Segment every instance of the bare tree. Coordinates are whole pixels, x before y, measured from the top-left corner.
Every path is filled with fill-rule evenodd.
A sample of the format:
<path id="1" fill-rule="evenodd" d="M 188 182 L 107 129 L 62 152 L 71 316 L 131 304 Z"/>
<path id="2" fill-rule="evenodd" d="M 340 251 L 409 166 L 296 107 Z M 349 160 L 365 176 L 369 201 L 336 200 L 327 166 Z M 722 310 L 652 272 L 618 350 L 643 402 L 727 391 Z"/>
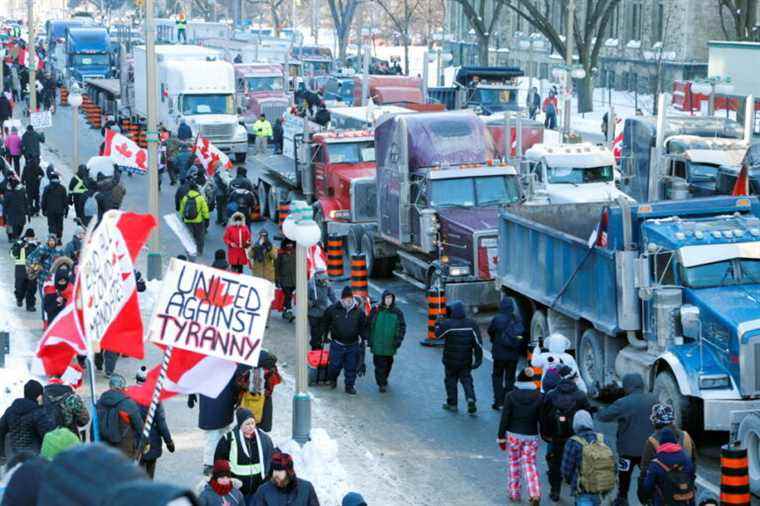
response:
<path id="1" fill-rule="evenodd" d="M 284 19 L 288 18 L 287 14 L 283 14 L 283 7 L 285 4 L 285 0 L 248 0 L 248 5 L 258 6 L 262 6 L 268 10 L 270 15 L 274 36 L 279 37 Z"/>
<path id="2" fill-rule="evenodd" d="M 463 12 L 475 34 L 478 40 L 479 58 L 480 65 L 488 65 L 489 47 L 490 39 L 496 25 L 497 26 L 502 8 L 508 4 L 503 0 L 493 0 L 493 10 L 488 21 L 486 21 L 487 14 L 486 7 L 491 0 L 453 0 L 457 3 L 462 6 Z"/>
<path id="3" fill-rule="evenodd" d="M 757 16 L 760 0 L 718 0 L 718 5 L 722 30 L 726 38 L 730 40 L 749 41 L 756 41 L 760 40 L 760 34 L 757 27 Z M 726 14 L 728 14 L 733 22 L 733 34 L 726 25 Z"/>
<path id="4" fill-rule="evenodd" d="M 411 28 L 415 15 L 423 0 L 376 0 L 376 2 L 386 14 L 395 28 L 401 36 L 404 49 L 404 68 L 406 73 L 409 74 L 409 46 L 411 43 Z"/>
<path id="5" fill-rule="evenodd" d="M 585 71 L 585 77 L 582 81 L 582 85 L 578 90 L 578 106 L 580 112 L 589 112 L 593 110 L 593 71 L 597 66 L 600 52 L 605 38 L 604 34 L 614 9 L 623 0 L 578 0 L 574 15 L 574 31 L 573 36 L 580 63 Z M 554 25 L 550 15 L 547 0 L 500 0 L 508 7 L 532 25 L 548 39 L 555 51 L 562 55 L 566 54 L 566 47 L 561 33 L 563 29 Z M 567 5 L 564 0 L 561 5 Z"/>
<path id="6" fill-rule="evenodd" d="M 340 60 L 345 60 L 350 30 L 352 26 L 358 5 L 361 3 L 361 0 L 328 0 L 328 3 L 333 21 L 337 39 L 339 52 L 338 56 Z"/>

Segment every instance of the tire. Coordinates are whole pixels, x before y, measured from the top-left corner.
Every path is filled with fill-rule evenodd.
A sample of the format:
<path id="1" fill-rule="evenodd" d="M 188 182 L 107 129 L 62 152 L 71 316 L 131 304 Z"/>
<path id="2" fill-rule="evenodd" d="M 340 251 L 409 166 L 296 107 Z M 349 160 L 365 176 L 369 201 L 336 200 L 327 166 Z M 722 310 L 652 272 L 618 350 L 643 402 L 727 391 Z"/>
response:
<path id="1" fill-rule="evenodd" d="M 701 428 L 697 427 L 693 427 L 693 421 L 689 415 L 690 402 L 688 398 L 681 393 L 677 381 L 671 372 L 667 371 L 663 371 L 657 374 L 654 383 L 653 392 L 657 397 L 659 402 L 671 405 L 673 407 L 675 418 L 675 425 L 684 429 L 691 434 L 697 433 Z"/>
<path id="2" fill-rule="evenodd" d="M 604 368 L 603 337 L 599 332 L 594 329 L 587 329 L 582 335 L 577 353 L 577 360 L 579 372 L 588 389 L 589 395 L 594 396 L 598 393 L 603 385 L 604 379 Z"/>
<path id="3" fill-rule="evenodd" d="M 750 483 L 750 489 L 753 494 L 760 495 L 760 413 L 756 414 L 751 414 L 745 417 L 740 424 L 738 431 L 738 438 L 742 448 L 746 448 L 748 452 L 748 456 Z"/>
<path id="4" fill-rule="evenodd" d="M 267 187 L 264 182 L 260 181 L 257 188 L 257 194 L 259 203 L 260 213 L 262 217 L 268 217 L 268 196 Z"/>
<path id="5" fill-rule="evenodd" d="M 319 227 L 321 231 L 321 239 L 325 245 L 328 237 L 327 223 L 325 219 L 324 213 L 320 205 L 316 204 L 314 207 L 314 220 Z"/>
<path id="6" fill-rule="evenodd" d="M 247 155 L 247 153 L 236 153 L 235 152 L 234 157 L 236 163 L 241 164 L 245 163 Z"/>
<path id="7" fill-rule="evenodd" d="M 361 235 L 359 231 L 353 228 L 349 230 L 349 231 L 346 237 L 346 253 L 349 260 L 349 266 L 350 264 L 351 255 L 362 254 L 362 248 Z"/>
<path id="8" fill-rule="evenodd" d="M 530 340 L 529 346 L 532 347 L 543 342 L 543 339 L 549 335 L 548 325 L 546 317 L 543 311 L 537 308 L 534 312 L 531 318 L 530 327 Z"/>

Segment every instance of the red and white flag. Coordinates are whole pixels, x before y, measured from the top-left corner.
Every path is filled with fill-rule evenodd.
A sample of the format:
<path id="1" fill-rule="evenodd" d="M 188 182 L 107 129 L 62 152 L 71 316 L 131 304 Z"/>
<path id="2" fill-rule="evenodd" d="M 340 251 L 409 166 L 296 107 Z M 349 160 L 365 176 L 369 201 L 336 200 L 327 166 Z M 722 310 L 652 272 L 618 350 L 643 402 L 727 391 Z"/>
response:
<path id="1" fill-rule="evenodd" d="M 592 248 L 596 246 L 606 248 L 608 244 L 608 236 L 607 234 L 609 218 L 609 213 L 608 208 L 605 207 L 601 213 L 600 220 L 588 240 L 588 247 Z"/>
<path id="2" fill-rule="evenodd" d="M 28 57 L 28 50 L 24 48 L 20 48 L 19 52 L 18 57 L 19 64 L 28 68 L 31 69 L 30 60 Z M 40 55 L 35 53 L 35 66 L 37 71 L 40 71 L 44 69 L 44 60 L 38 56 Z"/>
<path id="3" fill-rule="evenodd" d="M 223 168 L 228 170 L 233 167 L 232 163 L 227 155 L 218 148 L 212 144 L 209 140 L 198 135 L 193 150 L 209 176 L 213 176 L 217 169 Z"/>
<path id="4" fill-rule="evenodd" d="M 205 355 L 175 347 L 172 352 L 160 399 L 164 400 L 177 395 L 198 393 L 215 399 L 232 379 L 238 365 L 234 362 L 215 357 Z M 127 388 L 127 394 L 136 402 L 144 406 L 149 406 L 160 373 L 161 365 L 159 364 L 149 371 L 146 381 L 141 385 L 137 385 Z"/>
<path id="5" fill-rule="evenodd" d="M 143 174 L 147 174 L 147 167 L 148 159 L 147 150 L 139 147 L 136 143 L 127 137 L 110 129 L 106 129 L 103 152 L 102 156 L 110 157 L 111 160 L 122 169 L 132 173 Z"/>
<path id="6" fill-rule="evenodd" d="M 732 196 L 744 196 L 749 195 L 750 191 L 749 183 L 748 170 L 748 165 L 744 162 L 741 169 L 731 193 Z"/>
<path id="7" fill-rule="evenodd" d="M 613 128 L 613 136 L 612 147 L 611 147 L 613 155 L 619 164 L 622 156 L 623 133 L 622 122 L 622 118 L 615 118 L 615 125 Z"/>
<path id="8" fill-rule="evenodd" d="M 315 272 L 323 271 L 327 271 L 326 254 L 319 244 L 315 244 L 307 250 L 307 279 L 311 278 Z"/>
<path id="9" fill-rule="evenodd" d="M 79 321 L 79 317 L 73 303 L 68 303 L 47 328 L 39 342 L 35 354 L 36 358 L 32 365 L 32 372 L 39 375 L 60 376 L 65 373 L 75 356 L 80 355 L 86 355 L 88 351 L 86 341 Z"/>

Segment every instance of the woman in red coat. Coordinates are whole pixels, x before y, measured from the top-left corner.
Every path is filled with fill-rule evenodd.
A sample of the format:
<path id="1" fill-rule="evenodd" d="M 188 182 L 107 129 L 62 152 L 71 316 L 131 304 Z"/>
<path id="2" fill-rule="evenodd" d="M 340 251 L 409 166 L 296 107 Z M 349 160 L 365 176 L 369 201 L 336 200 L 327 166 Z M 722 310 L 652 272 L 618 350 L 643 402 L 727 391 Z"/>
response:
<path id="1" fill-rule="evenodd" d="M 223 238 L 224 242 L 227 246 L 227 250 L 228 262 L 231 270 L 239 273 L 243 273 L 243 266 L 248 263 L 246 252 L 251 243 L 251 234 L 246 224 L 244 215 L 239 212 L 235 212 L 231 217 Z"/>

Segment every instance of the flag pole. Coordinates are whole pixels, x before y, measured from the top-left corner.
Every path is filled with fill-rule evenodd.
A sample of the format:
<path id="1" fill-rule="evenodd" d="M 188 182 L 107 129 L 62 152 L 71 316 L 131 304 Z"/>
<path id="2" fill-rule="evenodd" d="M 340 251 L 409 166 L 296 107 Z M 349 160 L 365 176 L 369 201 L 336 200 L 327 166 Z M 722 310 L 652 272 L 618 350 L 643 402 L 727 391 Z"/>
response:
<path id="1" fill-rule="evenodd" d="M 95 368 L 92 348 L 90 345 L 87 360 L 88 364 L 90 389 L 92 408 L 91 420 L 92 424 L 91 431 L 93 442 L 100 442 L 99 424 L 96 406 L 95 385 Z"/>
<path id="2" fill-rule="evenodd" d="M 160 372 L 153 392 L 151 401 L 146 418 L 144 422 L 141 439 L 136 457 L 136 461 L 140 461 L 144 453 L 145 444 L 149 439 L 151 428 L 153 424 L 155 415 L 160 399 L 160 395 L 163 388 L 163 383 L 167 375 L 169 363 L 172 355 L 173 350 L 173 346 L 168 346 L 164 351 Z"/>

